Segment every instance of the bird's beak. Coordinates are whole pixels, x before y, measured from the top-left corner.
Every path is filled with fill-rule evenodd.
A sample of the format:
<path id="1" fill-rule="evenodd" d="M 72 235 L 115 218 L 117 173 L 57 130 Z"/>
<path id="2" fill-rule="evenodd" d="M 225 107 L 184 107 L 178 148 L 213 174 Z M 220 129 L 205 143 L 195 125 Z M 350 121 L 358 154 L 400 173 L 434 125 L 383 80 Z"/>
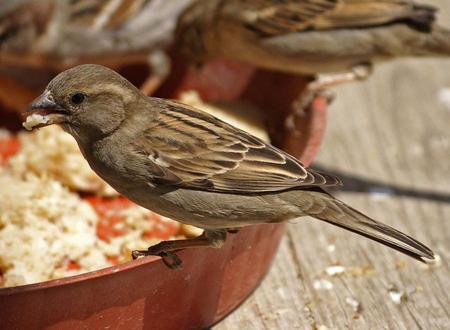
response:
<path id="1" fill-rule="evenodd" d="M 57 103 L 55 102 L 53 97 L 50 91 L 46 91 L 34 100 L 32 102 L 29 107 L 28 106 L 27 112 L 32 112 L 37 109 L 46 110 L 48 109 L 53 110 L 57 109 L 59 107 Z"/>
<path id="2" fill-rule="evenodd" d="M 40 127 L 47 126 L 53 124 L 58 124 L 64 122 L 66 118 L 67 111 L 58 104 L 55 101 L 50 91 L 47 90 L 33 101 L 29 107 L 28 106 L 27 112 L 31 114 L 26 117 L 26 121 L 22 124 L 27 130 L 31 130 L 36 127 Z"/>

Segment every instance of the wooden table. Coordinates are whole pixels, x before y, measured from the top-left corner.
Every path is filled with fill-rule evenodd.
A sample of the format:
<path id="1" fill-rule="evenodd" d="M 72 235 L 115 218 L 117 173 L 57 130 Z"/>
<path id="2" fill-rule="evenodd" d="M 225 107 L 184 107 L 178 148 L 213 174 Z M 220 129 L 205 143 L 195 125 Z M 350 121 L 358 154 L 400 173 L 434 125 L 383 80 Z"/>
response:
<path id="1" fill-rule="evenodd" d="M 315 166 L 339 175 L 344 178 L 344 187 L 336 193 L 339 198 L 369 215 L 410 234 L 434 249 L 442 258 L 441 266 L 429 268 L 401 254 L 341 229 L 306 218 L 290 224 L 270 273 L 252 296 L 235 312 L 214 328 L 219 330 L 236 329 L 450 329 L 450 274 L 449 270 L 450 240 L 450 59 L 403 59 L 390 63 L 378 65 L 372 77 L 364 82 L 345 85 L 335 89 L 337 98 L 330 108 L 326 136 Z M 450 28 L 450 0 L 430 1 L 441 8 L 439 20 Z M 446 89 L 448 105 L 439 100 Z"/>

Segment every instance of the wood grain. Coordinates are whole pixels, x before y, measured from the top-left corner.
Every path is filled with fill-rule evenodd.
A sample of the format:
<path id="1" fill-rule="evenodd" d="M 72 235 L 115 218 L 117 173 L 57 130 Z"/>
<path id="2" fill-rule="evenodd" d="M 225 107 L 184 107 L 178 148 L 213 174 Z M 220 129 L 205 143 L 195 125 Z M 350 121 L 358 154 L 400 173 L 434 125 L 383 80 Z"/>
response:
<path id="1" fill-rule="evenodd" d="M 270 273 L 259 288 L 240 308 L 214 328 L 218 330 L 241 329 L 450 329 L 450 276 L 448 259 L 450 255 L 450 106 L 439 101 L 438 94 L 444 88 L 450 89 L 450 59 L 403 59 L 390 63 L 378 65 L 372 77 L 365 82 L 336 87 L 337 98 L 330 108 L 327 133 L 316 164 L 322 168 L 346 176 L 349 188 L 335 193 L 339 198 L 362 211 L 415 237 L 434 249 L 443 258 L 440 267 L 428 268 L 394 251 L 345 231 L 310 219 L 300 220 L 290 225 Z M 450 27 L 450 2 L 446 0 L 426 1 L 441 8 L 439 20 Z M 342 264 L 344 272 L 333 277 L 326 273 L 327 267 Z M 333 287 L 328 289 L 317 289 L 319 284 Z M 398 295 L 404 295 L 397 301 Z"/>

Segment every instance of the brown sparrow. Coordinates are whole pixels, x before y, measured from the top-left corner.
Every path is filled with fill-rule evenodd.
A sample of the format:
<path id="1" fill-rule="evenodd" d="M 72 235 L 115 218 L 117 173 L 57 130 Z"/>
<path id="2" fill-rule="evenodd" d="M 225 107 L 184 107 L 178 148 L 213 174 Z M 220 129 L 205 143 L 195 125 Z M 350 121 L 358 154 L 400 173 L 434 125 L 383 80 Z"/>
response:
<path id="1" fill-rule="evenodd" d="M 133 257 L 159 254 L 172 269 L 180 266 L 181 262 L 173 251 L 185 248 L 204 246 L 219 248 L 224 244 L 228 230 L 250 225 L 282 222 L 305 216 L 309 216 L 349 230 L 384 244 L 421 261 L 432 261 L 436 258 L 431 250 L 423 244 L 395 229 L 370 218 L 327 193 L 323 188 L 341 184 L 340 180 L 333 176 L 306 168 L 294 157 L 267 143 L 210 115 L 186 105 L 165 99 L 147 97 L 124 78 L 110 69 L 97 65 L 81 65 L 60 73 L 50 82 L 42 95 L 30 105 L 31 114 L 24 125 L 29 128 L 58 124 L 76 139 L 82 153 L 94 171 L 119 192 L 141 206 L 183 223 L 193 225 L 204 229 L 204 234 L 194 239 L 162 242 L 144 251 L 133 251 Z"/>

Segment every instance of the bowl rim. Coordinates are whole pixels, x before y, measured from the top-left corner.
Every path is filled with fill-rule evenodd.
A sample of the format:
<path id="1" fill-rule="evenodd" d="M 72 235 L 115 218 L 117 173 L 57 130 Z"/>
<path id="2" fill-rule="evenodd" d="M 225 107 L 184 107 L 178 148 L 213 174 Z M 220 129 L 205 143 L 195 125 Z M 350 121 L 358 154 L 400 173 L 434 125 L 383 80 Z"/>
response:
<path id="1" fill-rule="evenodd" d="M 56 287 L 60 287 L 96 278 L 112 275 L 119 272 L 129 270 L 144 265 L 153 263 L 158 261 L 161 258 L 157 256 L 147 256 L 141 258 L 116 265 L 74 275 L 72 275 L 57 279 L 53 279 L 29 284 L 0 288 L 0 297 L 20 293 Z"/>

